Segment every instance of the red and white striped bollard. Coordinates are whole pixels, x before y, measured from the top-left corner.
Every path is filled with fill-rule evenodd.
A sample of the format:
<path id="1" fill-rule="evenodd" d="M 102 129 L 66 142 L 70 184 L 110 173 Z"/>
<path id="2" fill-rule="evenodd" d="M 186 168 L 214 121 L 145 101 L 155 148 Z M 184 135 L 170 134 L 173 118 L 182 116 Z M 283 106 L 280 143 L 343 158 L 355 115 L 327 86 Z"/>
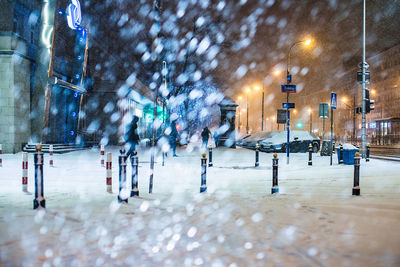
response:
<path id="1" fill-rule="evenodd" d="M 101 167 L 104 167 L 104 145 L 101 145 L 100 156 L 101 154 Z"/>
<path id="2" fill-rule="evenodd" d="M 106 181 L 107 191 L 108 193 L 112 193 L 112 153 L 110 152 L 107 153 L 106 170 Z"/>
<path id="3" fill-rule="evenodd" d="M 50 167 L 54 167 L 53 154 L 53 145 L 50 145 L 49 148 L 49 156 L 50 160 L 49 158 L 49 163 Z"/>
<path id="4" fill-rule="evenodd" d="M 27 152 L 23 152 L 22 155 L 22 191 L 24 192 L 28 192 L 28 154 Z"/>

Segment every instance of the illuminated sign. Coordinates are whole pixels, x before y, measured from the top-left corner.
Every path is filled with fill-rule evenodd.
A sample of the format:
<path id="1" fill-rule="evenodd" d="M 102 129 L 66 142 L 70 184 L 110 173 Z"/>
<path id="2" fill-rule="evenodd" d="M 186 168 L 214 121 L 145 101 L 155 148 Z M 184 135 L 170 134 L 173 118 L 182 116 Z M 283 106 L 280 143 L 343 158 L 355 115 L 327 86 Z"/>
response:
<path id="1" fill-rule="evenodd" d="M 67 16 L 67 21 L 70 28 L 74 30 L 78 28 L 81 22 L 81 9 L 79 0 L 71 0 L 71 2 L 67 8 L 66 12 Z"/>

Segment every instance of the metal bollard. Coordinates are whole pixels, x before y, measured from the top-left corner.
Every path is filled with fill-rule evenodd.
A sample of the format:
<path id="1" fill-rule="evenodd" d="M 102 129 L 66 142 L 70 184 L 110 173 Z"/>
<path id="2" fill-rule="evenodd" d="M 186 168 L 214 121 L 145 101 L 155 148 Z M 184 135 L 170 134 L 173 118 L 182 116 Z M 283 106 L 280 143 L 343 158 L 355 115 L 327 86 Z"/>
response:
<path id="1" fill-rule="evenodd" d="M 312 166 L 312 157 L 313 147 L 311 143 L 309 145 L 308 151 L 309 155 L 308 166 Z"/>
<path id="2" fill-rule="evenodd" d="M 343 146 L 341 143 L 340 147 L 339 156 L 339 164 L 344 164 L 343 155 Z"/>
<path id="3" fill-rule="evenodd" d="M 139 162 L 137 154 L 136 150 L 135 152 L 134 150 L 133 155 L 131 158 L 132 173 L 131 182 L 131 192 L 130 197 L 139 196 L 138 183 L 138 168 Z"/>
<path id="4" fill-rule="evenodd" d="M 101 163 L 101 167 L 104 167 L 104 152 L 105 154 L 104 149 L 104 145 L 101 145 L 100 155 L 101 157 L 101 161 L 100 159 Z"/>
<path id="5" fill-rule="evenodd" d="M 359 153 L 356 153 L 354 159 L 354 187 L 353 185 L 352 195 L 360 195 L 359 177 L 360 173 L 360 160 Z"/>
<path id="6" fill-rule="evenodd" d="M 255 147 L 255 167 L 258 167 L 259 165 L 259 144 L 257 143 Z"/>
<path id="7" fill-rule="evenodd" d="M 0 144 L 0 167 L 2 167 L 2 144 Z"/>
<path id="8" fill-rule="evenodd" d="M 36 151 L 34 155 L 35 175 L 35 197 L 33 201 L 33 209 L 44 208 L 45 208 L 44 190 L 42 189 L 44 188 L 43 183 L 43 164 L 44 160 L 43 156 L 43 152 L 41 151 L 42 147 L 41 145 L 37 145 L 36 147 Z"/>
<path id="9" fill-rule="evenodd" d="M 200 193 L 205 192 L 207 191 L 206 178 L 207 161 L 206 154 L 204 153 L 202 154 L 201 163 L 201 182 Z"/>
<path id="10" fill-rule="evenodd" d="M 127 163 L 126 165 L 127 155 L 125 154 L 125 150 L 120 150 L 119 161 L 118 159 L 119 165 L 119 193 L 117 198 L 119 203 L 128 203 L 127 189 L 126 186 L 126 169 Z"/>
<path id="11" fill-rule="evenodd" d="M 162 151 L 162 166 L 165 166 L 165 153 L 166 152 Z"/>
<path id="12" fill-rule="evenodd" d="M 23 152 L 22 155 L 22 191 L 24 192 L 28 192 L 28 154 L 27 152 Z"/>
<path id="13" fill-rule="evenodd" d="M 49 148 L 49 156 L 50 160 L 49 158 L 49 163 L 50 167 L 54 167 L 53 154 L 53 145 L 50 145 Z"/>
<path id="14" fill-rule="evenodd" d="M 108 193 L 112 193 L 112 153 L 110 152 L 107 153 L 106 170 L 106 183 L 107 191 Z"/>
<path id="15" fill-rule="evenodd" d="M 367 144 L 366 157 L 366 162 L 369 162 L 370 160 L 370 144 Z"/>
<path id="16" fill-rule="evenodd" d="M 278 160 L 276 152 L 273 156 L 272 163 L 273 161 L 273 170 L 272 185 L 271 194 L 279 193 L 278 180 Z"/>
<path id="17" fill-rule="evenodd" d="M 212 148 L 210 144 L 209 149 L 209 162 L 208 167 L 212 167 L 213 166 L 212 157 Z"/>

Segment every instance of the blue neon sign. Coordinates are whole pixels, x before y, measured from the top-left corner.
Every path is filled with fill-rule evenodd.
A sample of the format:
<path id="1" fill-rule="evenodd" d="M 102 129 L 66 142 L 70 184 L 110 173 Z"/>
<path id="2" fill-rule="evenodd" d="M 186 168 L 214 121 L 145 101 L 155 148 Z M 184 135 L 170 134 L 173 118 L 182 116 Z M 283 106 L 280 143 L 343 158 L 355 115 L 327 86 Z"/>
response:
<path id="1" fill-rule="evenodd" d="M 79 0 L 71 0 L 71 2 L 68 6 L 66 11 L 67 17 L 68 26 L 72 29 L 75 30 L 79 28 L 81 21 L 81 8 Z"/>

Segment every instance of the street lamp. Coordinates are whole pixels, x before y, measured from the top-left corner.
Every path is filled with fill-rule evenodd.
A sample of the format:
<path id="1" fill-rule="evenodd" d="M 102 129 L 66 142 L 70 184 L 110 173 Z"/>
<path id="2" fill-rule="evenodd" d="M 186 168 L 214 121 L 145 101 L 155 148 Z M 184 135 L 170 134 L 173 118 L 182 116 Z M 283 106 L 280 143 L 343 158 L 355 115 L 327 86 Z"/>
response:
<path id="1" fill-rule="evenodd" d="M 309 131 L 311 135 L 312 131 L 312 109 L 310 108 L 308 108 L 308 110 L 310 117 L 309 122 L 310 120 L 310 130 Z"/>
<path id="2" fill-rule="evenodd" d="M 355 141 L 355 139 L 356 133 L 355 135 L 356 127 L 356 111 L 355 104 L 356 98 L 354 94 L 353 98 L 353 102 L 351 106 L 347 104 L 348 99 L 346 98 L 348 97 L 343 97 L 341 103 L 350 110 L 352 110 L 353 114 L 353 125 L 352 138 L 352 143 L 356 142 Z"/>
<path id="3" fill-rule="evenodd" d="M 246 94 L 247 109 L 246 114 L 246 134 L 249 134 L 248 116 L 249 112 L 248 94 L 251 92 L 250 88 L 247 87 L 245 90 Z"/>
<path id="4" fill-rule="evenodd" d="M 242 96 L 240 96 L 238 97 L 239 107 L 239 115 L 238 130 L 238 131 L 240 135 L 241 123 L 241 107 L 240 103 L 241 105 Z"/>
<path id="5" fill-rule="evenodd" d="M 291 84 L 290 65 L 291 52 L 292 48 L 299 44 L 303 43 L 307 46 L 309 46 L 311 44 L 311 40 L 309 39 L 307 40 L 299 41 L 292 44 L 289 49 L 287 57 L 287 84 Z M 289 146 L 290 140 L 290 123 L 289 104 L 289 92 L 287 92 L 287 108 L 286 112 L 287 116 L 287 145 L 286 149 L 287 155 L 287 164 L 289 164 L 289 158 L 290 150 Z"/>
<path id="6" fill-rule="evenodd" d="M 264 81 L 263 84 L 262 96 L 261 109 L 261 131 L 263 131 L 264 127 Z M 260 88 L 257 84 L 255 87 L 254 85 L 254 90 L 257 91 L 261 90 L 260 89 Z"/>

